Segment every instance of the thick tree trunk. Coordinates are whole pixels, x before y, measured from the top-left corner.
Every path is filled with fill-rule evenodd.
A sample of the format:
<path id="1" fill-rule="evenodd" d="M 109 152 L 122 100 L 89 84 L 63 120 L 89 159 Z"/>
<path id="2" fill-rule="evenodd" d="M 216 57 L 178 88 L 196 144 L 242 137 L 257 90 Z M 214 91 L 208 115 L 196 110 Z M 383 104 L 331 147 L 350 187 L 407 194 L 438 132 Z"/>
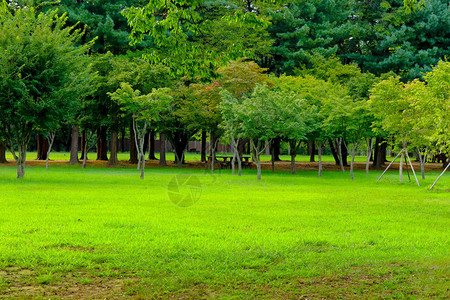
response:
<path id="1" fill-rule="evenodd" d="M 280 156 L 279 158 L 280 154 L 281 140 L 280 138 L 274 138 L 272 142 L 272 154 L 273 161 L 281 161 Z"/>
<path id="2" fill-rule="evenodd" d="M 384 139 L 380 138 L 376 138 L 375 149 L 375 153 L 373 165 L 375 166 L 377 170 L 380 170 L 382 165 L 387 161 L 386 158 L 386 149 L 387 145 Z"/>
<path id="3" fill-rule="evenodd" d="M 37 160 L 46 160 L 47 158 L 47 154 L 49 146 L 48 141 L 42 134 L 38 134 L 37 141 Z"/>
<path id="4" fill-rule="evenodd" d="M 107 151 L 107 128 L 103 126 L 102 127 L 98 129 L 97 140 L 97 160 L 102 160 L 106 161 L 108 160 Z"/>
<path id="5" fill-rule="evenodd" d="M 308 153 L 310 156 L 310 162 L 314 162 L 315 160 L 315 143 L 314 141 L 310 141 L 309 143 L 308 141 Z"/>
<path id="6" fill-rule="evenodd" d="M 151 130 L 150 134 L 149 135 L 149 160 L 157 160 L 156 156 L 155 155 L 155 130 Z"/>
<path id="7" fill-rule="evenodd" d="M 71 147 L 70 164 L 72 165 L 77 164 L 79 163 L 78 158 L 78 149 L 79 131 L 79 127 L 77 126 L 73 126 L 72 130 L 71 141 Z"/>
<path id="8" fill-rule="evenodd" d="M 344 166 L 348 166 L 347 158 L 348 156 L 348 150 L 345 144 L 345 142 L 343 138 L 341 138 L 341 153 L 340 157 L 342 161 L 342 165 Z"/>
<path id="9" fill-rule="evenodd" d="M 6 158 L 6 145 L 4 141 L 0 141 L 0 163 L 6 163 L 8 162 Z"/>
<path id="10" fill-rule="evenodd" d="M 170 138 L 170 141 L 175 151 L 175 156 L 178 167 L 178 168 L 182 168 L 182 165 L 184 161 L 184 154 L 189 138 L 189 136 L 184 132 L 174 132 Z"/>
<path id="11" fill-rule="evenodd" d="M 166 147 L 166 143 L 165 134 L 161 133 L 160 134 L 160 155 L 159 166 L 165 166 L 167 165 L 166 160 L 166 150 L 165 152 Z"/>
<path id="12" fill-rule="evenodd" d="M 206 143 L 207 135 L 206 131 L 202 131 L 201 149 L 201 162 L 206 162 Z"/>
<path id="13" fill-rule="evenodd" d="M 136 145 L 135 134 L 134 129 L 132 124 L 131 123 L 130 130 L 130 157 L 129 162 L 132 164 L 137 164 L 138 162 L 138 153 Z"/>
<path id="14" fill-rule="evenodd" d="M 340 165 L 340 161 L 337 153 L 333 143 L 331 139 L 328 140 L 331 151 L 335 161 L 336 165 Z"/>
<path id="15" fill-rule="evenodd" d="M 116 165 L 119 163 L 118 158 L 118 136 L 117 131 L 112 131 L 111 134 L 111 148 L 110 157 L 108 163 L 108 165 Z"/>

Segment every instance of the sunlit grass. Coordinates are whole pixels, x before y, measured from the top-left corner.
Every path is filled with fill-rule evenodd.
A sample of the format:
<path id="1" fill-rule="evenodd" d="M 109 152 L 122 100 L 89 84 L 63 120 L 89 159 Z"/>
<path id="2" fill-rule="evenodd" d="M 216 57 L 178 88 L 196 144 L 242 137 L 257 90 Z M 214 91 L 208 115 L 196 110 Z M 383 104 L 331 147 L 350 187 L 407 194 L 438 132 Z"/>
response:
<path id="1" fill-rule="evenodd" d="M 397 183 L 397 173 L 388 173 L 381 183 L 375 183 L 379 172 L 370 173 L 356 172 L 356 180 L 351 182 L 348 173 L 326 172 L 320 180 L 315 172 L 303 171 L 294 176 L 286 172 L 263 171 L 262 181 L 258 182 L 254 170 L 244 170 L 243 177 L 231 176 L 229 170 L 212 174 L 203 170 L 147 169 L 146 180 L 140 180 L 137 170 L 54 166 L 48 171 L 41 167 L 28 167 L 23 181 L 15 179 L 15 167 L 0 167 L 0 270 L 14 267 L 31 270 L 38 275 L 30 284 L 42 285 L 55 284 L 66 274 L 79 272 L 110 278 L 125 276 L 139 279 L 132 289 L 134 294 L 149 297 L 153 295 L 183 295 L 190 290 L 198 291 L 192 297 L 203 297 L 211 292 L 220 297 L 274 297 L 273 291 L 296 295 L 306 293 L 299 281 L 346 276 L 352 272 L 362 272 L 362 276 L 386 276 L 396 270 L 400 272 L 388 281 L 376 284 L 376 293 L 402 290 L 407 286 L 413 291 L 427 285 L 430 293 L 444 293 L 447 285 L 443 278 L 449 275 L 448 262 L 450 258 L 449 226 L 450 176 L 446 174 L 433 191 L 426 190 L 439 173 L 430 171 L 420 188 L 409 182 Z M 199 199 L 193 206 L 178 207 L 168 198 L 168 186 L 174 175 L 195 175 L 201 184 Z M 8 288 L 16 283 L 0 279 L 0 293 L 8 294 Z M 321 285 L 309 294 L 324 296 L 331 291 Z M 83 285 L 92 284 L 90 279 L 80 275 L 76 281 Z M 411 281 L 397 282 L 403 276 Z"/>

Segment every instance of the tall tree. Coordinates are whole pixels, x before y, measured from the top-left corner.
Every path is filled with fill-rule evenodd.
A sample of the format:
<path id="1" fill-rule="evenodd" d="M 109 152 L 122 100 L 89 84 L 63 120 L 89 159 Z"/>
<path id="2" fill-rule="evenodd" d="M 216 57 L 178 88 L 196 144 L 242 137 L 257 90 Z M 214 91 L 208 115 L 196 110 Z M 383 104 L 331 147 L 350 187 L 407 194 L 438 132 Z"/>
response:
<path id="1" fill-rule="evenodd" d="M 4 1 L 0 6 L 0 49 L 2 53 L 0 60 L 0 109 L 5 119 L 1 121 L 7 124 L 6 132 L 9 136 L 10 141 L 14 140 L 20 152 L 17 161 L 17 178 L 23 178 L 28 143 L 32 134 L 39 128 L 45 128 L 48 121 L 65 119 L 71 112 L 74 102 L 85 88 L 77 84 L 85 80 L 87 59 L 85 55 L 90 45 L 79 47 L 74 46 L 83 35 L 81 30 L 74 30 L 70 27 L 65 27 L 67 17 L 63 16 L 59 17 L 55 11 L 50 11 L 45 14 L 37 14 L 33 8 L 19 8 L 12 13 L 9 6 Z"/>

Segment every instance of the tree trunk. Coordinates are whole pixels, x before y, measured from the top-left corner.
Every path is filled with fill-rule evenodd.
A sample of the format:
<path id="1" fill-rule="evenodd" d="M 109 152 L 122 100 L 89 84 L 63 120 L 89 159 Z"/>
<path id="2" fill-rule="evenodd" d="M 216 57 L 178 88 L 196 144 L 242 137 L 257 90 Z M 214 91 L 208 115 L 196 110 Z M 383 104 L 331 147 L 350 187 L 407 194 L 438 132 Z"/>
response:
<path id="1" fill-rule="evenodd" d="M 308 141 L 308 153 L 310 156 L 310 162 L 314 162 L 315 160 L 315 145 L 314 141 L 310 141 L 309 143 Z"/>
<path id="2" fill-rule="evenodd" d="M 149 139 L 149 160 L 157 160 L 156 156 L 155 155 L 155 130 L 151 130 L 150 132 Z"/>
<path id="3" fill-rule="evenodd" d="M 369 173 L 369 169 L 370 161 L 372 155 L 373 139 L 374 138 L 369 138 L 367 142 L 367 157 L 365 170 L 367 175 Z"/>
<path id="4" fill-rule="evenodd" d="M 27 151 L 27 144 L 25 144 L 19 143 L 18 146 L 19 154 L 17 162 L 17 177 L 18 179 L 22 179 L 24 176 L 25 172 L 24 168 L 25 168 L 26 157 Z"/>
<path id="5" fill-rule="evenodd" d="M 37 160 L 46 160 L 47 158 L 47 154 L 49 146 L 48 141 L 42 134 L 38 134 L 37 141 Z"/>
<path id="6" fill-rule="evenodd" d="M 376 138 L 375 149 L 375 153 L 373 165 L 377 167 L 375 168 L 378 170 L 380 170 L 382 165 L 387 161 L 386 158 L 386 149 L 387 145 L 384 139 L 380 138 Z"/>
<path id="7" fill-rule="evenodd" d="M 8 162 L 6 158 L 6 145 L 4 141 L 0 141 L 0 163 L 6 163 Z"/>
<path id="8" fill-rule="evenodd" d="M 132 164 L 137 164 L 138 162 L 137 148 L 136 145 L 135 134 L 134 129 L 132 124 L 131 123 L 130 130 L 130 157 L 129 162 Z"/>
<path id="9" fill-rule="evenodd" d="M 256 160 L 257 170 L 257 180 L 261 180 L 261 164 L 260 159 L 258 156 Z"/>
<path id="10" fill-rule="evenodd" d="M 110 143 L 111 148 L 110 157 L 108 163 L 108 165 L 116 165 L 119 163 L 118 158 L 118 137 L 117 130 L 116 132 L 115 130 L 111 132 L 111 145 Z"/>
<path id="11" fill-rule="evenodd" d="M 401 183 L 403 180 L 403 162 L 404 156 L 403 151 L 400 158 L 399 173 L 399 177 Z"/>
<path id="12" fill-rule="evenodd" d="M 319 164 L 318 171 L 318 177 L 321 177 L 322 175 L 322 167 L 323 169 L 322 162 L 322 146 L 321 142 L 318 141 L 317 143 L 318 153 Z"/>
<path id="13" fill-rule="evenodd" d="M 351 150 L 351 162 L 350 169 L 351 179 L 354 180 L 354 175 L 353 171 L 354 167 L 354 161 L 356 153 L 357 145 L 354 145 Z"/>
<path id="14" fill-rule="evenodd" d="M 344 165 L 343 161 L 344 161 L 343 157 L 342 148 L 342 138 L 337 138 L 337 146 L 340 165 L 341 172 L 345 172 Z"/>
<path id="15" fill-rule="evenodd" d="M 185 132 L 183 131 L 177 131 L 172 133 L 169 137 L 171 143 L 175 151 L 175 156 L 178 167 L 178 168 L 182 168 L 182 166 L 184 159 L 184 153 L 190 136 Z"/>
<path id="16" fill-rule="evenodd" d="M 207 135 L 206 131 L 202 131 L 201 149 L 201 162 L 206 162 L 206 141 Z"/>
<path id="17" fill-rule="evenodd" d="M 79 163 L 78 156 L 78 149 L 79 131 L 79 127 L 77 126 L 73 126 L 72 129 L 71 147 L 70 164 L 73 165 L 77 164 Z"/>
<path id="18" fill-rule="evenodd" d="M 106 161 L 108 160 L 107 151 L 107 128 L 103 126 L 102 127 L 98 129 L 97 140 L 97 160 L 102 160 Z"/>
<path id="19" fill-rule="evenodd" d="M 341 157 L 342 163 L 344 167 L 348 166 L 348 160 L 347 162 L 348 154 L 348 150 L 346 146 L 344 138 L 341 138 Z"/>
<path id="20" fill-rule="evenodd" d="M 338 155 L 331 139 L 328 140 L 331 151 L 335 161 L 336 165 L 340 165 L 340 161 Z"/>
<path id="21" fill-rule="evenodd" d="M 161 133 L 160 134 L 160 155 L 159 166 L 166 166 L 166 151 L 165 153 L 166 145 L 165 134 Z"/>
<path id="22" fill-rule="evenodd" d="M 52 148 L 54 141 L 56 133 L 54 132 L 50 132 L 47 139 L 48 145 L 48 149 L 46 155 L 46 168 L 48 171 L 49 167 L 49 156 L 52 150 Z"/>
<path id="23" fill-rule="evenodd" d="M 272 154 L 273 161 L 281 161 L 280 157 L 281 139 L 279 138 L 274 138 L 272 142 Z"/>
<path id="24" fill-rule="evenodd" d="M 210 148 L 211 166 L 211 171 L 214 172 L 215 170 L 215 163 L 216 159 L 215 158 L 217 146 L 219 141 L 216 135 L 211 131 L 210 132 Z"/>
<path id="25" fill-rule="evenodd" d="M 83 160 L 84 158 L 84 153 L 86 146 L 85 148 L 86 140 L 86 130 L 82 130 L 81 139 L 81 153 L 80 160 Z"/>

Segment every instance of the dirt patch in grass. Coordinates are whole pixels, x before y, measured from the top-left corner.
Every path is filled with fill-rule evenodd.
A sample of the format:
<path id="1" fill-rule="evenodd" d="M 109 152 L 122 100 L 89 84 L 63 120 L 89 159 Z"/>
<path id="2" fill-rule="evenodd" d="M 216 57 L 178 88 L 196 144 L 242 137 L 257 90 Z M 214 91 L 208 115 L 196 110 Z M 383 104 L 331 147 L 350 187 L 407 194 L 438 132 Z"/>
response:
<path id="1" fill-rule="evenodd" d="M 0 271 L 0 298 L 14 299 L 32 299 L 36 298 L 55 299 L 117 299 L 132 296 L 134 292 L 130 292 L 130 287 L 138 285 L 139 279 L 133 276 L 121 275 L 117 277 L 102 277 L 83 272 L 60 274 L 40 274 L 32 270 L 16 268 L 8 268 Z"/>
<path id="2" fill-rule="evenodd" d="M 415 298 L 450 299 L 450 292 L 449 267 L 433 265 L 393 264 L 378 267 L 364 266 L 350 268 L 342 273 L 319 278 L 295 278 L 287 280 L 276 280 L 267 284 L 256 283 L 252 284 L 242 283 L 218 284 L 214 286 L 196 285 L 187 291 L 165 295 L 161 298 L 182 299 L 218 298 L 283 299 L 380 299 Z"/>
<path id="3" fill-rule="evenodd" d="M 158 278 L 140 278 L 121 272 L 116 272 L 112 275 L 107 277 L 98 276 L 85 272 L 43 275 L 27 269 L 9 268 L 0 271 L 0 298 L 14 298 L 18 299 L 31 298 L 60 299 L 169 299 L 208 299 L 213 298 L 226 299 L 230 298 L 241 299 L 364 299 L 427 298 L 450 299 L 449 267 L 444 264 L 390 264 L 379 266 L 360 266 L 347 268 L 341 272 L 332 275 L 310 278 L 277 279 L 269 282 L 256 282 L 252 283 L 232 281 L 231 277 L 229 282 L 213 282 L 208 284 L 198 283 L 180 286 L 178 290 L 168 290 L 164 287 L 157 284 Z M 48 281 L 43 281 L 42 276 L 49 276 Z M 143 284 L 141 279 L 148 282 Z"/>

